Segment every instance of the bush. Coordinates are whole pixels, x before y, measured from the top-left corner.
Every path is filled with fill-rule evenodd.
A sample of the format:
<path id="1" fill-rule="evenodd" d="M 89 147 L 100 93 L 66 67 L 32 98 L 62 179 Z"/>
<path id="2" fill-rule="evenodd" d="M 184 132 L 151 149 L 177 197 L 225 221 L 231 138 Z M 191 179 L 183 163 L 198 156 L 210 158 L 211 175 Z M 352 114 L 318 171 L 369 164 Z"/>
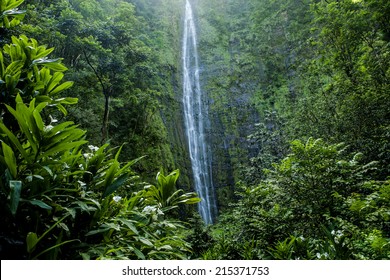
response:
<path id="1" fill-rule="evenodd" d="M 315 140 L 311 138 L 305 143 L 299 140 L 291 142 L 291 153 L 278 164 L 273 164 L 273 169 L 268 171 L 266 178 L 256 187 L 241 186 L 238 194 L 241 198 L 234 206 L 232 213 L 226 215 L 219 227 L 226 230 L 224 234 L 235 244 L 256 244 L 257 255 L 263 258 L 288 259 L 389 259 L 389 243 L 389 181 L 380 181 L 370 180 L 371 174 L 375 174 L 376 162 L 365 164 L 359 162 L 363 155 L 356 153 L 351 155 L 346 152 L 346 146 L 342 144 L 328 144 L 320 139 Z M 238 250 L 245 251 L 242 245 Z"/>
<path id="2" fill-rule="evenodd" d="M 144 189 L 132 167 L 139 159 L 123 164 L 118 160 L 122 147 L 109 150 L 107 144 L 100 147 L 89 145 L 85 138 L 86 131 L 81 130 L 73 122 L 56 120 L 55 115 L 67 115 L 65 106 L 78 103 L 76 98 L 58 98 L 59 94 L 70 88 L 73 82 L 62 82 L 66 68 L 59 59 L 46 58 L 53 50 L 40 45 L 34 40 L 22 35 L 18 38 L 12 36 L 12 44 L 5 45 L 0 52 L 0 90 L 1 94 L 0 141 L 0 195 L 1 223 L 8 226 L 0 229 L 0 254 L 2 259 L 64 259 L 91 258 L 150 259 L 185 258 L 190 249 L 181 232 L 184 224 L 175 219 L 169 217 L 170 212 L 182 204 L 193 204 L 199 201 L 195 193 L 186 193 L 176 189 L 176 181 L 180 172 L 175 171 L 168 175 L 158 174 L 156 186 L 148 186 Z M 23 1 L 8 0 L 6 9 L 16 8 Z M 15 12 L 7 15 L 19 20 L 20 14 Z M 8 27 L 7 22 L 16 22 L 3 17 L 3 26 Z"/>

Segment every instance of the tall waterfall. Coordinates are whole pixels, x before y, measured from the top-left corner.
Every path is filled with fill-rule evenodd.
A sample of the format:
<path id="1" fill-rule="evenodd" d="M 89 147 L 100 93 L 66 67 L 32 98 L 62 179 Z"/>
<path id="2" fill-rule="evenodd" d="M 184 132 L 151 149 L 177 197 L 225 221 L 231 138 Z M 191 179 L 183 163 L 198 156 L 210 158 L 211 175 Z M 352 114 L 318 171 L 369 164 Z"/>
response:
<path id="1" fill-rule="evenodd" d="M 185 125 L 190 157 L 194 179 L 195 189 L 202 201 L 198 205 L 200 214 L 206 224 L 212 224 L 215 216 L 216 208 L 216 204 L 213 184 L 212 179 L 211 160 L 209 154 L 209 150 L 204 133 L 204 129 L 207 118 L 207 112 L 203 102 L 204 97 L 200 87 L 198 54 L 197 51 L 197 40 L 196 31 L 192 8 L 189 0 L 186 0 L 185 16 L 182 46 L 183 78 L 183 100 Z"/>

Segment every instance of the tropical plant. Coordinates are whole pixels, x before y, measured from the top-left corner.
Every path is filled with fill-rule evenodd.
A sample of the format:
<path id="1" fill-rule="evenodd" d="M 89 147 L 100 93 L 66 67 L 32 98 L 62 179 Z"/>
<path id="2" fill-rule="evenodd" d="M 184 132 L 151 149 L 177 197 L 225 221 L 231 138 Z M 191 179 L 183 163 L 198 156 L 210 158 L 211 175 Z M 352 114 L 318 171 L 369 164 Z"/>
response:
<path id="1" fill-rule="evenodd" d="M 178 169 L 166 176 L 161 172 L 158 173 L 156 177 L 157 185 L 150 185 L 145 187 L 146 191 L 146 196 L 150 201 L 157 204 L 160 208 L 165 209 L 165 208 L 172 209 L 177 207 L 181 204 L 197 204 L 200 200 L 195 193 L 186 193 L 181 189 L 176 189 L 176 183 L 180 173 Z"/>
<path id="2" fill-rule="evenodd" d="M 126 244 L 127 251 L 120 257 L 129 258 L 184 258 L 189 246 L 179 234 L 184 225 L 173 219 L 166 218 L 160 204 L 146 194 L 147 190 L 138 191 L 143 185 L 137 185 L 137 175 L 131 168 L 139 159 L 122 164 L 119 159 L 122 146 L 115 152 L 116 148 L 107 150 L 108 144 L 98 147 L 91 145 L 86 146 L 85 131 L 79 128 L 72 121 L 59 121 L 55 118 L 59 111 L 66 115 L 67 111 L 65 105 L 76 104 L 77 98 L 57 98 L 59 94 L 72 86 L 72 82 L 62 82 L 66 68 L 59 59 L 50 59 L 46 57 L 54 50 L 39 45 L 36 40 L 21 36 L 12 38 L 12 44 L 5 45 L 0 52 L 0 71 L 1 107 L 0 130 L 0 194 L 2 219 L 1 224 L 10 226 L 0 228 L 1 258 L 61 259 L 110 257 L 115 252 L 121 251 L 119 247 L 112 250 L 112 246 Z M 165 182 L 162 178 L 159 182 L 159 189 L 168 191 L 171 208 L 180 204 L 195 203 L 199 200 L 192 194 L 187 194 L 177 191 L 171 193 L 178 176 L 166 176 L 175 179 Z M 123 194 L 123 199 L 113 194 Z M 103 238 L 96 237 L 102 233 Z"/>
<path id="3" fill-rule="evenodd" d="M 375 176 L 376 162 L 365 164 L 361 162 L 362 155 L 358 153 L 350 155 L 343 144 L 326 144 L 323 140 L 310 138 L 305 142 L 296 140 L 291 143 L 291 153 L 279 163 L 275 164 L 258 186 L 252 187 L 242 186 L 238 194 L 241 198 L 235 205 L 231 214 L 225 214 L 218 227 L 224 230 L 224 237 L 216 240 L 216 244 L 228 239 L 233 243 L 249 244 L 256 241 L 256 249 L 263 253 L 263 257 L 277 259 L 377 259 L 388 258 L 389 251 L 388 220 L 388 181 L 378 181 L 370 180 L 370 176 Z M 214 247 L 212 252 L 219 252 L 220 248 Z"/>
<path id="4" fill-rule="evenodd" d="M 177 169 L 165 177 L 161 172 L 157 176 L 157 186 L 147 185 L 144 190 L 133 192 L 131 197 L 123 198 L 119 196 L 111 197 L 107 198 L 101 208 L 95 215 L 99 216 L 98 228 L 87 233 L 87 236 L 99 236 L 103 241 L 93 246 L 86 252 L 82 254 L 83 258 L 118 259 L 127 259 L 131 258 L 142 259 L 187 259 L 191 251 L 190 244 L 185 241 L 185 224 L 169 217 L 171 210 L 176 208 L 182 204 L 191 204 L 199 202 L 199 199 L 195 193 L 184 193 L 183 190 L 176 190 L 175 184 L 180 172 Z M 111 205 L 114 205 L 116 210 L 113 213 Z"/>
<path id="5" fill-rule="evenodd" d="M 165 213 L 155 205 L 148 205 L 143 202 L 145 192 L 141 191 L 134 193 L 132 197 L 124 198 L 117 196 L 107 198 L 100 209 L 95 216 L 98 220 L 97 227 L 86 234 L 87 238 L 87 243 L 93 241 L 81 255 L 85 259 L 95 258 L 102 259 L 186 259 L 190 251 L 190 244 L 184 241 L 184 234 L 179 232 L 184 228 L 184 224 L 175 220 L 171 220 L 165 217 Z"/>
<path id="6" fill-rule="evenodd" d="M 1 102 L 0 107 L 5 115 L 3 118 L 4 122 L 12 127 L 12 123 L 7 123 L 10 119 L 7 115 L 11 114 L 10 110 L 5 110 L 5 104 L 9 104 L 9 106 L 14 107 L 16 98 L 19 93 L 22 97 L 24 102 L 29 102 L 35 99 L 34 104 L 45 103 L 53 107 L 57 107 L 64 115 L 68 113 L 63 105 L 75 104 L 78 98 L 59 98 L 58 95 L 72 86 L 74 82 L 61 82 L 65 74 L 61 73 L 67 69 L 61 62 L 61 59 L 48 59 L 47 57 L 54 49 L 52 48 L 48 49 L 44 46 L 39 45 L 35 39 L 30 39 L 23 35 L 18 38 L 13 35 L 11 44 L 6 44 L 0 54 L 0 80 Z"/>
<path id="7" fill-rule="evenodd" d="M 22 19 L 24 18 L 26 10 L 19 10 L 18 7 L 25 1 L 23 0 L 2 0 L 0 3 L 0 28 L 11 28 L 19 24 Z"/>

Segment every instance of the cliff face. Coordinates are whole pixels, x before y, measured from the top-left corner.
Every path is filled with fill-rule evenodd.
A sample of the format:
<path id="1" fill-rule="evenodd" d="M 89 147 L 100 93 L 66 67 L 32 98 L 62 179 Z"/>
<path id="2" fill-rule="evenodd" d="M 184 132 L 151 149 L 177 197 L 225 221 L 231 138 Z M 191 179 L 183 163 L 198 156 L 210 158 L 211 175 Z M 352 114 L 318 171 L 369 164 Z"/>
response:
<path id="1" fill-rule="evenodd" d="M 156 63 L 160 66 L 153 71 L 159 78 L 155 82 L 154 87 L 158 93 L 158 113 L 155 117 L 157 122 L 161 123 L 160 130 L 161 137 L 163 141 L 150 148 L 155 152 L 152 157 L 152 162 L 148 168 L 152 169 L 151 174 L 161 168 L 167 173 L 175 169 L 180 169 L 181 174 L 178 183 L 181 187 L 187 190 L 191 189 L 191 168 L 188 155 L 183 122 L 182 96 L 181 75 L 181 43 L 183 4 L 183 0 L 133 0 L 138 15 L 142 16 L 144 20 L 143 24 L 145 28 L 144 35 L 148 37 L 149 45 L 156 57 Z"/>
<path id="2" fill-rule="evenodd" d="M 293 65 L 297 47 L 302 44 L 300 36 L 292 36 L 289 30 L 296 25 L 293 17 L 289 17 L 295 10 L 279 7 L 285 2 L 271 3 L 245 0 L 192 0 L 196 22 L 200 68 L 201 89 L 206 94 L 203 102 L 208 112 L 207 121 L 205 125 L 206 139 L 211 147 L 210 155 L 212 159 L 213 181 L 217 191 L 218 206 L 225 207 L 234 195 L 234 185 L 246 174 L 240 174 L 241 166 L 248 163 L 250 158 L 258 156 L 260 147 L 252 144 L 248 137 L 256 132 L 256 124 L 264 120 L 266 111 L 274 111 L 283 112 L 299 86 L 296 82 L 296 74 Z M 192 174 L 184 128 L 182 102 L 182 74 L 181 45 L 184 8 L 185 1 L 171 0 L 160 4 L 158 9 L 162 19 L 156 30 L 163 31 L 165 46 L 161 48 L 161 55 L 169 59 L 169 73 L 164 73 L 169 81 L 166 86 L 167 90 L 161 101 L 162 106 L 161 113 L 168 133 L 167 137 L 176 168 L 180 168 L 182 174 L 180 184 L 192 188 Z"/>
<path id="3" fill-rule="evenodd" d="M 198 47 L 200 63 L 201 87 L 206 96 L 202 103 L 209 110 L 205 126 L 206 140 L 209 144 L 212 160 L 213 180 L 217 190 L 218 201 L 222 207 L 227 197 L 232 195 L 233 186 L 237 178 L 237 171 L 241 163 L 256 154 L 247 141 L 247 136 L 253 132 L 254 124 L 259 121 L 259 115 L 253 101 L 253 97 L 258 87 L 257 76 L 263 71 L 262 66 L 253 59 L 249 47 L 251 41 L 249 29 L 250 23 L 249 14 L 251 7 L 248 1 L 219 0 L 215 1 L 192 0 L 195 15 L 198 35 Z M 151 1 L 143 2 L 144 7 L 153 7 L 152 11 L 142 9 L 141 1 L 138 6 L 151 23 L 151 29 L 159 38 L 160 45 L 155 48 L 166 65 L 161 73 L 166 82 L 162 87 L 160 115 L 167 131 L 167 153 L 171 153 L 174 164 L 168 168 L 179 168 L 182 172 L 178 183 L 185 188 L 193 188 L 191 167 L 183 119 L 182 88 L 182 67 L 181 50 L 183 27 L 182 28 L 185 1 L 176 0 L 158 1 L 153 6 Z"/>
<path id="4" fill-rule="evenodd" d="M 288 5 L 282 1 L 269 2 L 226 0 L 193 0 L 197 12 L 199 39 L 199 53 L 202 66 L 201 70 L 202 88 L 207 93 L 208 99 L 203 101 L 208 105 L 209 113 L 208 140 L 211 144 L 212 149 L 214 182 L 218 192 L 220 206 L 225 206 L 226 197 L 232 197 L 235 183 L 244 178 L 245 174 L 241 174 L 241 166 L 248 163 L 251 158 L 257 156 L 261 148 L 250 141 L 248 137 L 256 132 L 256 124 L 265 121 L 266 112 L 276 111 L 280 113 L 291 111 L 289 105 L 299 87 L 294 66 L 296 54 L 304 43 L 304 32 L 308 30 L 305 17 L 302 16 L 309 7 L 306 2 L 290 1 Z M 298 28 L 304 24 L 307 28 Z M 273 126 L 272 122 L 266 125 Z"/>
<path id="5" fill-rule="evenodd" d="M 238 176 L 237 172 L 240 164 L 256 154 L 248 143 L 247 136 L 253 132 L 254 124 L 259 121 L 259 115 L 253 103 L 253 98 L 258 86 L 257 78 L 262 68 L 251 55 L 248 45 L 248 40 L 251 40 L 249 32 L 250 20 L 250 4 L 246 1 L 213 1 L 197 0 L 199 33 L 199 46 L 202 69 L 201 76 L 203 89 L 208 95 L 207 103 L 209 110 L 209 117 L 208 138 L 212 148 L 214 181 L 216 186 L 220 205 L 225 207 L 226 197 L 232 195 L 232 188 Z"/>

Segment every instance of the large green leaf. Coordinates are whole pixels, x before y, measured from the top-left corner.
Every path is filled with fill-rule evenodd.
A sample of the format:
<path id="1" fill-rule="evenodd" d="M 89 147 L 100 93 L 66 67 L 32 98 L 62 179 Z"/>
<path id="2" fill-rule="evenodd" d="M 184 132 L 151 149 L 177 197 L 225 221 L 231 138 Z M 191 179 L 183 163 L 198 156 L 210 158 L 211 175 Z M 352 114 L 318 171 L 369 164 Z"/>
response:
<path id="1" fill-rule="evenodd" d="M 2 80 L 5 70 L 4 62 L 4 58 L 1 50 L 0 52 L 0 80 Z"/>
<path id="2" fill-rule="evenodd" d="M 145 156 L 141 156 L 143 157 L 140 157 L 130 161 L 123 166 L 123 167 L 116 173 L 121 174 L 127 170 L 128 168 L 132 166 L 139 161 L 144 158 L 145 158 Z"/>
<path id="3" fill-rule="evenodd" d="M 59 72 L 55 72 L 52 77 L 51 77 L 49 81 L 44 81 L 47 82 L 47 83 L 44 94 L 49 94 L 60 82 L 63 79 L 64 75 L 63 73 Z"/>
<path id="4" fill-rule="evenodd" d="M 133 233 L 137 235 L 139 234 L 137 229 L 136 228 L 136 227 L 132 222 L 127 219 L 123 218 L 119 218 L 118 220 L 120 221 L 128 227 Z"/>
<path id="5" fill-rule="evenodd" d="M 54 71 L 62 72 L 67 70 L 68 68 L 63 65 L 60 58 L 54 59 L 40 58 L 35 60 L 31 63 L 34 65 L 43 65 L 50 69 Z"/>
<path id="6" fill-rule="evenodd" d="M 66 81 L 68 82 L 65 82 L 57 86 L 53 89 L 49 91 L 49 94 L 52 95 L 58 94 L 58 93 L 70 88 L 71 87 L 72 87 L 74 83 L 70 81 Z M 73 102 L 72 104 L 74 104 Z"/>
<path id="7" fill-rule="evenodd" d="M 44 46 L 39 46 L 36 53 L 36 57 L 39 58 L 46 57 L 55 50 L 54 49 L 54 48 L 45 49 L 47 48 Z"/>
<path id="8" fill-rule="evenodd" d="M 31 204 L 39 207 L 46 210 L 51 210 L 52 208 L 52 207 L 40 200 L 38 200 L 32 199 L 34 200 L 29 200 L 27 201 Z"/>
<path id="9" fill-rule="evenodd" d="M 148 239 L 144 237 L 138 237 L 138 240 L 145 245 L 150 247 L 154 247 L 153 243 Z"/>
<path id="10" fill-rule="evenodd" d="M 118 170 L 120 166 L 119 162 L 115 160 L 111 164 L 105 175 L 105 176 L 104 180 L 103 185 L 105 188 L 105 193 L 107 189 L 111 184 L 112 184 L 114 180 Z"/>
<path id="11" fill-rule="evenodd" d="M 15 155 L 13 151 L 6 143 L 2 142 L 1 142 L 4 158 L 5 161 L 10 172 L 14 179 L 15 178 L 17 177 L 17 166 L 16 159 Z"/>
<path id="12" fill-rule="evenodd" d="M 55 104 L 55 105 L 59 111 L 63 113 L 64 116 L 67 116 L 68 113 L 66 109 L 62 104 L 58 103 L 59 104 Z"/>
<path id="13" fill-rule="evenodd" d="M 53 127 L 50 127 L 50 129 L 47 128 L 45 137 L 49 138 L 56 135 L 64 130 L 68 130 L 70 129 L 69 126 L 72 126 L 74 123 L 70 121 L 66 122 L 64 122 Z"/>
<path id="14" fill-rule="evenodd" d="M 25 0 L 2 0 L 1 3 L 0 8 L 1 6 L 1 11 L 3 11 L 13 9 L 21 5 L 24 1 Z"/>
<path id="15" fill-rule="evenodd" d="M 65 130 L 59 132 L 55 135 L 49 138 L 45 136 L 45 146 L 43 149 L 44 151 L 48 151 L 48 150 L 65 143 L 70 143 L 76 141 L 83 140 L 83 137 L 85 133 L 85 131 L 78 129 L 74 126 L 71 127 Z"/>
<path id="16" fill-rule="evenodd" d="M 17 211 L 20 200 L 21 191 L 22 187 L 22 182 L 20 181 L 11 181 L 9 182 L 10 188 L 10 209 L 12 214 L 15 215 Z"/>
<path id="17" fill-rule="evenodd" d="M 5 74 L 10 75 L 14 75 L 21 72 L 22 67 L 24 66 L 24 62 L 19 60 L 17 61 L 15 61 L 9 64 L 5 70 Z"/>
<path id="18" fill-rule="evenodd" d="M 139 259 L 144 260 L 146 259 L 145 255 L 138 249 L 134 247 L 130 247 Z"/>
<path id="19" fill-rule="evenodd" d="M 21 105 L 17 106 L 17 111 L 16 111 L 11 107 L 7 105 L 6 106 L 9 112 L 15 117 L 18 122 L 19 126 L 21 130 L 28 140 L 31 146 L 35 153 L 38 153 L 38 148 L 35 140 L 28 125 L 28 121 L 26 120 L 26 116 L 29 113 L 27 107 L 23 104 L 18 103 Z"/>
<path id="20" fill-rule="evenodd" d="M 0 27 L 10 28 L 15 26 L 21 22 L 19 21 L 24 18 L 26 11 L 22 10 L 18 10 L 17 7 L 24 1 L 17 1 L 13 0 L 9 1 L 3 0 L 0 3 L 1 3 L 0 14 Z"/>
<path id="21" fill-rule="evenodd" d="M 6 135 L 12 143 L 18 150 L 22 155 L 25 161 L 30 162 L 29 158 L 25 150 L 22 145 L 17 138 L 4 124 L 0 122 L 0 131 L 1 131 L 6 134 Z"/>
<path id="22" fill-rule="evenodd" d="M 157 182 L 158 188 L 161 188 L 162 198 L 165 203 L 171 195 L 176 191 L 176 182 L 180 174 L 179 170 L 172 171 L 169 175 L 165 176 L 161 173 L 157 173 Z"/>
<path id="23" fill-rule="evenodd" d="M 16 114 L 18 114 L 18 117 L 22 119 L 22 123 L 19 123 L 24 126 L 24 130 L 25 134 L 28 133 L 30 138 L 29 141 L 30 141 L 30 145 L 33 147 L 35 152 L 38 152 L 38 142 L 41 138 L 41 131 L 40 131 L 33 114 L 33 111 L 35 107 L 35 100 L 33 99 L 30 103 L 30 107 L 28 107 L 21 101 L 23 100 L 17 100 L 16 109 Z"/>
<path id="24" fill-rule="evenodd" d="M 71 150 L 75 148 L 78 148 L 83 145 L 87 143 L 88 143 L 88 141 L 82 140 L 81 141 L 77 141 L 68 143 L 60 143 L 54 147 L 48 150 L 41 154 L 40 154 L 38 158 L 41 159 L 50 156 L 54 156 L 55 154 Z"/>
<path id="25" fill-rule="evenodd" d="M 39 241 L 36 233 L 34 232 L 29 232 L 27 235 L 26 240 L 27 248 L 27 252 L 30 253 L 34 250 L 36 245 L 38 242 Z"/>
<path id="26" fill-rule="evenodd" d="M 184 204 L 195 204 L 200 202 L 201 200 L 197 195 L 196 193 L 192 193 L 192 196 L 191 194 L 187 194 L 180 196 L 179 201 Z"/>
<path id="27" fill-rule="evenodd" d="M 38 128 L 40 132 L 44 130 L 44 123 L 41 116 L 38 111 L 34 110 L 33 114 L 34 120 L 35 118 L 36 125 Z"/>
<path id="28" fill-rule="evenodd" d="M 78 100 L 78 98 L 77 98 L 65 97 L 67 98 L 62 98 L 56 99 L 55 98 L 54 103 L 58 103 L 62 104 L 69 105 L 77 104 Z M 72 83 L 74 82 L 70 82 L 68 83 Z"/>
<path id="29" fill-rule="evenodd" d="M 117 190 L 118 188 L 122 186 L 126 183 L 130 176 L 130 174 L 124 174 L 122 175 L 116 179 L 115 180 L 113 183 L 106 187 L 105 191 L 103 195 L 103 198 L 111 194 Z"/>

